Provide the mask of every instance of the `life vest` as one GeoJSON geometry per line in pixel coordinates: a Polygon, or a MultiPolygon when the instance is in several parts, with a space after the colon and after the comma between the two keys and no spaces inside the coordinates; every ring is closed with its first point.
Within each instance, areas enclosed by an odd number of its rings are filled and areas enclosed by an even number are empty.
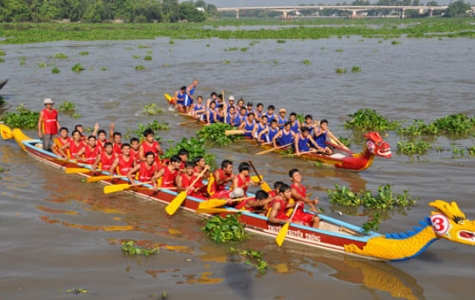
{"type": "Polygon", "coordinates": [[[128,172],[133,168],[134,164],[134,158],[130,156],[128,161],[125,160],[125,156],[122,154],[118,156],[118,160],[117,171],[119,175],[127,175],[128,172]]]}
{"type": "Polygon", "coordinates": [[[117,155],[113,152],[109,157],[106,152],[101,152],[101,157],[100,161],[101,165],[101,170],[108,171],[109,171],[112,166],[113,163],[117,157],[117,155]]]}
{"type": "Polygon", "coordinates": [[[86,145],[85,147],[84,156],[86,160],[86,164],[94,164],[100,152],[100,150],[98,146],[95,146],[92,150],[89,145],[86,145]]]}
{"type": "Polygon", "coordinates": [[[43,116],[43,133],[46,134],[54,135],[58,134],[58,127],[57,123],[58,119],[58,112],[53,109],[51,110],[45,109],[42,110],[43,116]]]}

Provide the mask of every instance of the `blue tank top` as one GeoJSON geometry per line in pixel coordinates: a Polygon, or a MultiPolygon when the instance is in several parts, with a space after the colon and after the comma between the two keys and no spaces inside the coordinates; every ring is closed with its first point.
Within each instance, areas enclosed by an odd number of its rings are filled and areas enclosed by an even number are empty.
{"type": "MultiPolygon", "coordinates": [[[[258,138],[259,134],[268,127],[266,126],[268,125],[263,125],[260,123],[258,123],[257,128],[256,135],[258,135],[254,138],[258,138]]],[[[267,143],[268,139],[267,141],[267,137],[266,135],[262,135],[260,140],[262,141],[266,141],[267,143]]]]}
{"type": "Polygon", "coordinates": [[[276,116],[279,118],[277,120],[279,125],[282,125],[286,123],[287,121],[287,119],[286,118],[282,119],[281,119],[280,115],[276,116]]]}
{"type": "Polygon", "coordinates": [[[194,94],[195,89],[194,85],[193,88],[188,91],[189,94],[192,95],[194,94]]]}
{"type": "Polygon", "coordinates": [[[327,132],[324,132],[326,133],[320,135],[317,137],[316,138],[315,142],[321,147],[325,148],[326,147],[326,143],[325,142],[327,138],[327,132]]]}
{"type": "Polygon", "coordinates": [[[244,136],[252,138],[252,131],[254,128],[255,123],[254,119],[250,125],[246,119],[245,122],[244,130],[249,131],[251,132],[245,132],[244,136]]]}
{"type": "Polygon", "coordinates": [[[177,96],[177,103],[183,105],[185,100],[186,93],[179,94],[181,93],[179,92],[177,96]]]}
{"type": "Polygon", "coordinates": [[[239,127],[244,121],[246,117],[247,116],[243,116],[239,114],[234,120],[234,125],[235,127],[239,127]]]}
{"type": "Polygon", "coordinates": [[[202,110],[203,108],[203,104],[199,105],[197,102],[194,106],[194,111],[202,110]]]}
{"type": "Polygon", "coordinates": [[[279,131],[279,129],[278,128],[274,129],[273,130],[270,126],[269,129],[267,136],[268,136],[268,141],[272,141],[275,136],[279,131]]]}
{"type": "Polygon", "coordinates": [[[309,141],[308,137],[302,139],[302,136],[299,136],[298,143],[299,151],[302,152],[306,152],[310,150],[309,146],[308,145],[308,141],[309,141]]]}
{"type": "Polygon", "coordinates": [[[216,114],[218,123],[219,122],[224,122],[224,118],[226,118],[221,116],[220,117],[218,109],[216,109],[216,114]]]}
{"type": "Polygon", "coordinates": [[[292,131],[289,131],[287,134],[282,128],[282,134],[280,138],[279,136],[278,142],[279,140],[279,145],[282,146],[293,143],[293,140],[292,131]]]}
{"type": "Polygon", "coordinates": [[[276,114],[272,114],[270,116],[267,112],[266,114],[268,118],[268,123],[270,124],[273,119],[274,121],[275,115],[276,114]]]}
{"type": "Polygon", "coordinates": [[[214,115],[213,110],[212,110],[209,108],[207,109],[209,113],[209,118],[208,122],[211,123],[215,123],[216,121],[214,115]]]}
{"type": "Polygon", "coordinates": [[[291,131],[295,132],[293,133],[297,133],[299,132],[299,128],[297,120],[296,120],[292,126],[291,124],[291,131]]]}
{"type": "Polygon", "coordinates": [[[226,115],[225,120],[226,123],[232,125],[232,120],[233,122],[234,115],[232,115],[228,112],[226,115]]]}
{"type": "Polygon", "coordinates": [[[313,137],[314,135],[314,127],[313,126],[309,127],[307,126],[309,125],[306,125],[304,126],[308,128],[309,135],[313,137]]]}

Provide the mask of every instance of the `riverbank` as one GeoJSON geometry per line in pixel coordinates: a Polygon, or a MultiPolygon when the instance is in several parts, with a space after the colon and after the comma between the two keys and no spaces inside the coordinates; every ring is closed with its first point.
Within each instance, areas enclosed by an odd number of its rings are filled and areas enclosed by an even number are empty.
{"type": "Polygon", "coordinates": [[[60,41],[128,40],[153,39],[160,37],[169,37],[173,39],[206,39],[210,38],[231,39],[321,39],[334,37],[361,36],[365,38],[397,38],[403,36],[414,38],[421,38],[464,37],[475,38],[475,22],[470,18],[427,18],[423,19],[322,19],[302,20],[291,22],[271,19],[265,20],[251,19],[233,20],[229,19],[204,23],[186,24],[172,24],[168,23],[152,24],[112,24],[108,23],[94,24],[70,23],[4,23],[0,25],[0,44],[21,44],[60,41]]]}

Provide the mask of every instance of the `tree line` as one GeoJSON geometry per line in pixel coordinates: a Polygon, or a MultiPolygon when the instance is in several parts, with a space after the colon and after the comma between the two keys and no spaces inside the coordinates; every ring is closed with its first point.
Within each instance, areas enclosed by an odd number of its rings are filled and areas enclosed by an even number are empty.
{"type": "Polygon", "coordinates": [[[201,0],[195,2],[189,1],[179,3],[178,0],[0,0],[0,22],[46,22],[66,19],[72,22],[100,22],[116,20],[131,23],[160,22],[177,22],[181,21],[196,22],[200,22],[205,21],[208,17],[217,15],[217,8],[213,5],[201,0]]]}

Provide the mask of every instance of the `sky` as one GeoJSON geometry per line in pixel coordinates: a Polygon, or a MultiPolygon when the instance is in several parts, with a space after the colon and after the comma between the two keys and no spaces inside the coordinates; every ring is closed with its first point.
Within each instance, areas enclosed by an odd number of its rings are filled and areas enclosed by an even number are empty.
{"type": "MultiPolygon", "coordinates": [[[[287,6],[303,4],[321,4],[333,4],[346,2],[349,3],[353,2],[353,0],[203,0],[209,4],[213,4],[217,7],[229,7],[252,6],[287,6]]],[[[450,0],[436,0],[439,4],[444,5],[448,4],[450,0]]],[[[464,2],[475,4],[475,0],[464,0],[464,2]]],[[[377,2],[377,0],[369,0],[371,4],[377,2]]],[[[431,0],[421,0],[424,4],[431,0]]]]}

